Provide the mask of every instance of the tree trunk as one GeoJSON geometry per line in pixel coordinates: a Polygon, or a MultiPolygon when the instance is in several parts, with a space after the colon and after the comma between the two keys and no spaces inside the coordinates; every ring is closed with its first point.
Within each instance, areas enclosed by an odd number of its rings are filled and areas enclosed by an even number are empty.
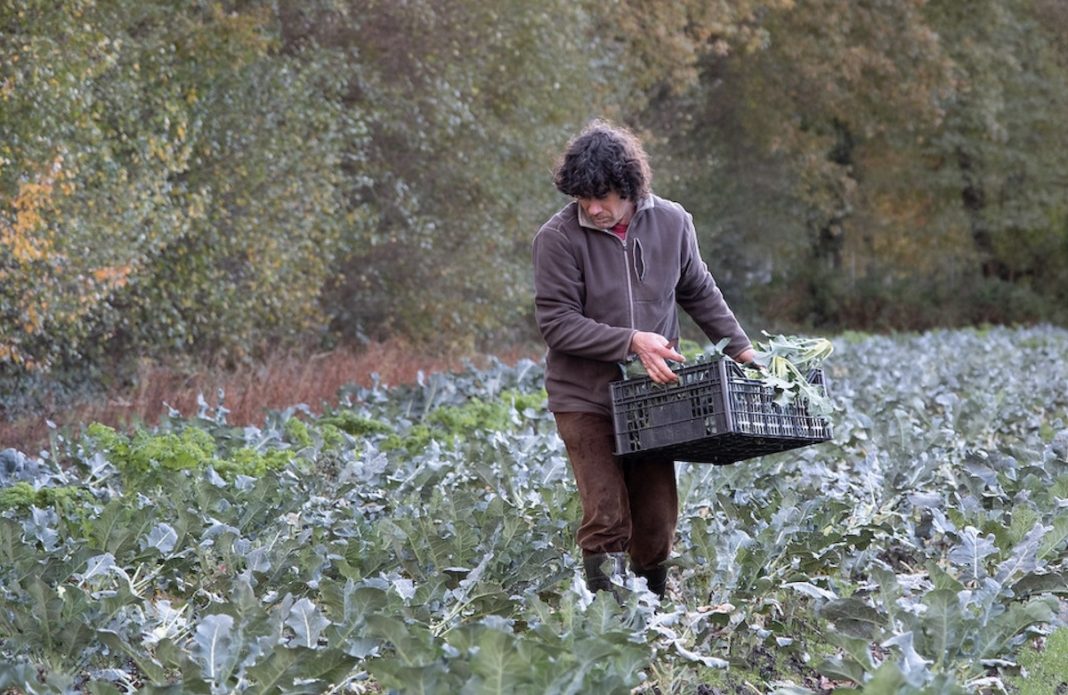
{"type": "Polygon", "coordinates": [[[975,159],[962,148],[958,147],[956,152],[958,167],[961,173],[962,181],[961,200],[969,222],[971,238],[980,258],[980,270],[983,278],[997,278],[1008,281],[1008,270],[1005,264],[997,258],[996,251],[993,244],[993,235],[985,218],[986,196],[975,159]]]}

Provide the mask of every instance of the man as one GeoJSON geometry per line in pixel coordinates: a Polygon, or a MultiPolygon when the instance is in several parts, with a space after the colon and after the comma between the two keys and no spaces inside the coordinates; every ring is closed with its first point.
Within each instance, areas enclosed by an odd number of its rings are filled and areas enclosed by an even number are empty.
{"type": "Polygon", "coordinates": [[[677,305],[683,307],[713,343],[729,337],[727,354],[739,362],[751,362],[755,356],[751,345],[700,256],[692,217],[679,205],[651,193],[651,171],[640,141],[629,130],[596,120],[569,143],[554,173],[555,188],[574,199],[544,224],[533,241],[536,319],[548,347],[546,377],[548,403],[567,451],[584,511],[577,534],[589,590],[613,590],[612,576],[625,576],[627,554],[633,573],[646,579],[650,590],[664,598],[668,560],[674,538],[679,507],[673,459],[657,459],[624,462],[615,457],[609,382],[620,378],[619,363],[637,357],[655,382],[668,383],[677,379],[666,360],[681,362],[677,305]]]}

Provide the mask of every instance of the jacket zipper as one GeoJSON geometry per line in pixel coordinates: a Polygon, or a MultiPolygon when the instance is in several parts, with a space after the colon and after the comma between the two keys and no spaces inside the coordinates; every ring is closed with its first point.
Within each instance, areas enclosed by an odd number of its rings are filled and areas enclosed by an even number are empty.
{"type": "Polygon", "coordinates": [[[627,240],[617,238],[621,244],[624,256],[624,273],[627,280],[627,291],[628,307],[630,323],[630,328],[635,329],[634,307],[630,257],[627,240]]]}
{"type": "Polygon", "coordinates": [[[628,246],[627,239],[621,239],[611,231],[606,229],[601,229],[600,231],[611,236],[621,244],[624,256],[624,273],[627,280],[627,288],[628,310],[631,330],[636,330],[635,323],[635,315],[633,295],[633,288],[631,274],[631,269],[630,254],[628,250],[628,246]]]}

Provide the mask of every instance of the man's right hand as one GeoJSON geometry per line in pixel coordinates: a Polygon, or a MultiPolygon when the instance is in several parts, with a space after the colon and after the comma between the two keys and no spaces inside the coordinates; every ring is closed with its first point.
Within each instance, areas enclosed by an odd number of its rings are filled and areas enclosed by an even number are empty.
{"type": "Polygon", "coordinates": [[[672,360],[680,363],[685,360],[684,356],[674,350],[667,338],[656,333],[639,331],[634,333],[631,342],[630,351],[637,355],[652,380],[657,383],[664,384],[675,382],[678,378],[665,361],[672,360]]]}

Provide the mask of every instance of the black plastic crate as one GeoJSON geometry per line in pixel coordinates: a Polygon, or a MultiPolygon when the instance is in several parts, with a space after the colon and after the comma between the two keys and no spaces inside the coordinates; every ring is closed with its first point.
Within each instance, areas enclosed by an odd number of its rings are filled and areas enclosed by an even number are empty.
{"type": "MultiPolygon", "coordinates": [[[[739,365],[731,360],[722,359],[675,369],[679,381],[669,385],[660,385],[645,377],[611,383],[616,452],[620,457],[669,456],[676,460],[700,463],[725,464],[827,441],[833,436],[828,418],[811,415],[804,400],[798,399],[784,407],[775,403],[775,390],[761,381],[747,378],[739,365]]],[[[807,379],[827,393],[822,370],[812,370],[807,379]]]]}

